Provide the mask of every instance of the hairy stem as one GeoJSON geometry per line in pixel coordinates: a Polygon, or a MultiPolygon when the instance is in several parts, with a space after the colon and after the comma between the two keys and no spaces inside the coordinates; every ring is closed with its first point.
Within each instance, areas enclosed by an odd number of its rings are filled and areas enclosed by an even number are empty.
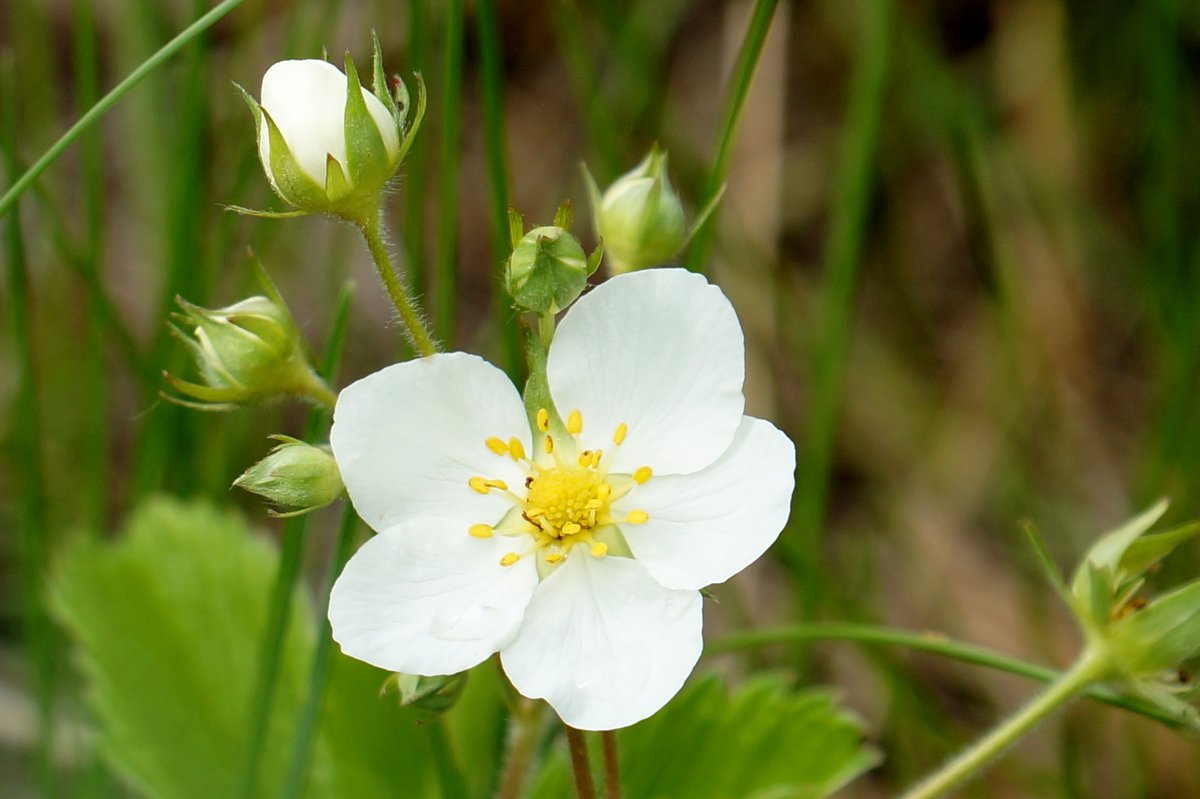
{"type": "Polygon", "coordinates": [[[403,323],[410,342],[421,356],[434,355],[437,351],[437,347],[418,310],[399,277],[382,237],[381,224],[377,215],[372,214],[353,221],[363,235],[378,272],[403,323]]]}
{"type": "Polygon", "coordinates": [[[596,799],[595,789],[587,751],[587,745],[584,733],[568,725],[564,725],[566,733],[578,799],[596,799]]]}

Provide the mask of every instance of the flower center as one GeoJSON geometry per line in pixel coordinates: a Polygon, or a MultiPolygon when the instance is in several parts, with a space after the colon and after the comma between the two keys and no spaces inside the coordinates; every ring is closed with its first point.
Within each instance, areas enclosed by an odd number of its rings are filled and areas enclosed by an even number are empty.
{"type": "Polygon", "coordinates": [[[469,488],[484,495],[494,490],[506,493],[515,507],[496,524],[474,524],[467,530],[473,537],[488,538],[498,534],[514,537],[529,536],[533,544],[523,552],[508,552],[499,563],[507,567],[527,555],[537,553],[543,563],[552,566],[561,562],[575,544],[585,543],[593,557],[604,557],[608,552],[609,544],[595,537],[618,523],[642,524],[650,518],[644,509],[631,511],[618,520],[612,514],[610,504],[650,479],[652,472],[649,466],[640,467],[631,475],[609,474],[611,457],[624,441],[629,427],[621,423],[612,436],[613,447],[607,459],[603,450],[580,450],[578,437],[584,427],[580,411],[571,411],[565,423],[569,447],[559,446],[550,430],[549,414],[544,408],[536,414],[542,454],[536,461],[528,457],[521,442],[514,437],[507,442],[496,436],[483,442],[497,456],[508,457],[520,464],[526,472],[524,492],[511,490],[503,481],[477,476],[468,481],[469,488]]]}

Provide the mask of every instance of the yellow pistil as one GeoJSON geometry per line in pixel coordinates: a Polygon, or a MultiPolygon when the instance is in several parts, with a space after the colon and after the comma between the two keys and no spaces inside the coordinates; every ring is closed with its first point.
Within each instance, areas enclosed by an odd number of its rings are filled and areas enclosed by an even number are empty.
{"type": "Polygon", "coordinates": [[[493,436],[488,438],[485,442],[486,446],[496,455],[503,455],[508,453],[508,445],[505,444],[503,440],[498,437],[493,436]]]}
{"type": "Polygon", "coordinates": [[[481,523],[470,526],[468,532],[472,537],[481,538],[490,538],[493,534],[493,527],[490,525],[481,523]]]}
{"type": "Polygon", "coordinates": [[[549,414],[547,409],[542,408],[537,411],[536,420],[538,430],[544,433],[549,431],[549,414]]]}
{"type": "Polygon", "coordinates": [[[633,479],[638,485],[645,484],[650,479],[653,473],[651,467],[647,466],[641,466],[633,473],[633,479]]]}
{"type": "Polygon", "coordinates": [[[512,437],[507,446],[507,452],[515,462],[525,460],[526,454],[524,447],[521,441],[515,437],[512,437]]]}
{"type": "Polygon", "coordinates": [[[583,422],[581,412],[573,409],[570,413],[566,422],[567,430],[571,435],[577,435],[582,432],[583,426],[583,422]]]}
{"type": "Polygon", "coordinates": [[[617,427],[612,439],[615,445],[621,445],[625,439],[628,431],[628,425],[622,421],[617,427]]]}
{"type": "Polygon", "coordinates": [[[631,524],[641,524],[645,522],[650,518],[647,512],[643,510],[634,510],[627,514],[625,521],[631,524]]]}

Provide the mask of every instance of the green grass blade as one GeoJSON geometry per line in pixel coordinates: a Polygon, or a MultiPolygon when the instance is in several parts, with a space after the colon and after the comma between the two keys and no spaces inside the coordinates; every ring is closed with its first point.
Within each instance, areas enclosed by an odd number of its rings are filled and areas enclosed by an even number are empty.
{"type": "Polygon", "coordinates": [[[463,0],[450,0],[446,5],[445,40],[441,100],[443,104],[440,130],[439,187],[439,208],[437,224],[437,261],[433,297],[433,313],[435,336],[453,350],[457,279],[458,191],[461,130],[464,20],[463,0]]]}

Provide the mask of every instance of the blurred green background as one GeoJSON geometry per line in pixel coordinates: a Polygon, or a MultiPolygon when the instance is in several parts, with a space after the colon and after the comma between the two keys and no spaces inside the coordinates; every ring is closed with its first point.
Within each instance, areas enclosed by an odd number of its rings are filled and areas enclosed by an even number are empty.
{"type": "MultiPolygon", "coordinates": [[[[707,610],[709,634],[810,619],[869,621],[943,633],[1047,665],[1064,666],[1079,640],[1022,539],[1020,521],[1034,519],[1066,569],[1095,535],[1162,495],[1176,520],[1200,514],[1200,4],[1191,0],[808,1],[777,5],[724,166],[729,188],[695,259],[730,296],[748,333],[748,412],[773,419],[797,441],[800,463],[793,517],[771,557],[721,588],[707,610]]],[[[342,284],[355,282],[341,385],[407,355],[367,254],[351,230],[320,218],[261,222],[222,211],[220,203],[280,209],[257,163],[251,118],[231,82],[256,90],[270,62],[349,50],[363,66],[377,29],[389,70],[425,75],[430,111],[387,209],[395,247],[447,347],[477,352],[520,374],[507,336],[515,321],[496,296],[505,235],[496,218],[509,203],[543,223],[565,197],[576,201],[576,233],[592,241],[580,161],[604,184],[635,164],[656,141],[669,151],[673,181],[694,213],[711,190],[732,72],[754,3],[675,0],[561,0],[491,3],[248,0],[144,81],[53,165],[4,221],[0,395],[0,795],[35,795],[39,712],[51,696],[63,741],[53,756],[63,773],[100,772],[82,783],[96,796],[122,796],[76,732],[86,721],[66,641],[45,616],[44,587],[57,553],[69,539],[112,536],[139,500],[159,491],[243,507],[255,525],[279,533],[253,500],[228,486],[268,449],[270,432],[299,433],[307,409],[286,403],[229,414],[200,414],[160,401],[161,371],[193,375],[163,323],[176,294],[214,308],[255,292],[246,248],[260,256],[317,352],[324,346],[342,284]]],[[[210,5],[188,0],[7,0],[0,10],[0,129],[7,188],[86,108],[210,5]]],[[[782,647],[717,660],[734,677],[762,668],[836,686],[887,759],[842,795],[883,797],[932,767],[1034,691],[1032,683],[931,656],[833,643],[798,651],[782,647]]],[[[1145,719],[1083,702],[1038,732],[966,795],[1124,798],[1200,796],[1196,743],[1145,719]]],[[[337,526],[336,510],[313,518],[304,563],[310,585],[320,595],[337,526]]],[[[1196,547],[1169,563],[1166,578],[1197,573],[1196,547]]]]}

